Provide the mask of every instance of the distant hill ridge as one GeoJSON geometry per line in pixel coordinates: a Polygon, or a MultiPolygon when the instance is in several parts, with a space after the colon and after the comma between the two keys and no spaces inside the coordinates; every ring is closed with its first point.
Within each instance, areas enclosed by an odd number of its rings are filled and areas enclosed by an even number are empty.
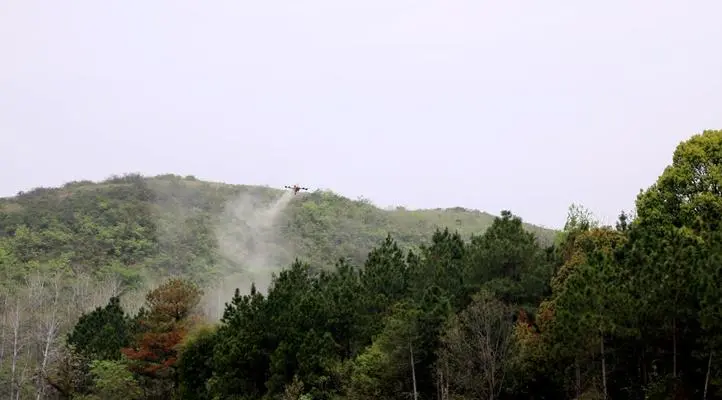
{"type": "MultiPolygon", "coordinates": [[[[0,199],[0,247],[16,263],[68,263],[74,268],[102,271],[109,269],[131,276],[143,270],[210,276],[230,261],[219,256],[218,233],[236,234],[237,241],[228,241],[241,252],[263,246],[275,259],[268,262],[288,262],[295,256],[311,263],[331,264],[343,256],[358,264],[363,263],[368,252],[390,234],[402,247],[412,248],[428,241],[435,229],[457,230],[464,237],[483,233],[496,217],[489,213],[461,208],[407,210],[402,207],[383,210],[364,200],[352,200],[329,191],[304,192],[293,198],[275,224],[274,237],[263,237],[264,242],[252,244],[253,227],[245,227],[244,217],[229,208],[240,207],[245,214],[259,212],[281,195],[283,189],[202,181],[194,177],[169,174],[147,177],[137,174],[110,177],[102,182],[76,181],[54,188],[38,188],[0,199]]],[[[546,244],[551,243],[556,231],[529,224],[524,226],[546,244]]]]}

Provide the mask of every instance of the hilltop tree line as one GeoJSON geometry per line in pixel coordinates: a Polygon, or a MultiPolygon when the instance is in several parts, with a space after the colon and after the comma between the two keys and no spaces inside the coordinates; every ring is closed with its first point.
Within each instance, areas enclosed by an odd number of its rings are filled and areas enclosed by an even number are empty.
{"type": "MultiPolygon", "coordinates": [[[[22,294],[35,302],[29,319],[14,318],[12,311],[0,338],[0,361],[13,398],[120,399],[462,399],[708,399],[722,397],[722,294],[719,283],[722,275],[722,131],[706,131],[678,145],[671,163],[652,186],[639,193],[633,214],[622,212],[614,226],[601,226],[584,207],[572,206],[564,228],[550,246],[523,227],[522,219],[506,210],[482,233],[465,240],[458,232],[440,228],[420,250],[403,249],[391,235],[369,253],[363,265],[340,259],[332,269],[298,260],[276,276],[267,292],[238,293],[228,300],[220,323],[204,321],[198,307],[204,290],[191,278],[172,278],[146,293],[144,304],[137,311],[124,308],[121,291],[109,284],[109,302],[81,315],[56,347],[50,345],[64,320],[57,316],[73,314],[54,303],[61,292],[67,297],[71,290],[44,277],[27,279],[22,294]]],[[[5,301],[9,312],[29,302],[5,301]]],[[[84,291],[75,297],[80,305],[90,296],[84,291]]]]}
{"type": "MultiPolygon", "coordinates": [[[[127,174],[96,183],[85,181],[70,182],[58,188],[37,188],[10,198],[0,198],[0,265],[4,265],[0,277],[15,285],[23,283],[27,271],[46,270],[63,270],[101,280],[120,279],[125,286],[138,287],[145,281],[175,275],[186,276],[205,286],[240,268],[239,257],[228,255],[238,247],[252,247],[248,237],[255,229],[246,225],[243,214],[258,214],[279,196],[279,190],[264,187],[221,184],[168,174],[154,177],[144,177],[138,174],[127,174]],[[240,198],[245,213],[234,212],[240,198]],[[233,249],[221,248],[222,243],[233,243],[233,249]]],[[[415,247],[427,239],[436,227],[453,226],[465,234],[483,231],[494,218],[489,214],[461,209],[431,210],[381,210],[366,202],[349,200],[330,192],[317,191],[296,196],[274,224],[272,236],[262,238],[264,247],[269,247],[274,265],[290,265],[294,254],[315,265],[333,265],[338,258],[344,257],[356,264],[363,263],[368,252],[390,233],[403,249],[415,247]]],[[[553,231],[526,224],[526,228],[539,234],[549,242],[553,236],[553,231]]]]}

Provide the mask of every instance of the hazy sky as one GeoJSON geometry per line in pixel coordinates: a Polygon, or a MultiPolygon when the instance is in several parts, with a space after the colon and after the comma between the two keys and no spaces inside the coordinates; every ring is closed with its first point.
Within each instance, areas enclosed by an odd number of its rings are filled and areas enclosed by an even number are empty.
{"type": "Polygon", "coordinates": [[[281,186],[294,183],[331,190],[352,198],[362,195],[380,206],[435,207],[465,206],[495,213],[507,208],[532,223],[561,226],[569,203],[580,202],[611,222],[621,209],[631,209],[639,189],[651,185],[669,162],[676,144],[701,130],[722,128],[722,2],[715,0],[560,1],[346,0],[304,1],[116,1],[80,0],[60,1],[0,0],[0,197],[39,186],[55,186],[71,180],[100,179],[127,172],[192,174],[200,178],[235,183],[281,186]]]}

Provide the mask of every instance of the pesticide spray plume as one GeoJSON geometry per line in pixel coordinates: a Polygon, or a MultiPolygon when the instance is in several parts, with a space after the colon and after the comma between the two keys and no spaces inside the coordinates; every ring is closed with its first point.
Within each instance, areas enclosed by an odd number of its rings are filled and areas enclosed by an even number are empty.
{"type": "MultiPolygon", "coordinates": [[[[188,257],[186,246],[192,246],[193,237],[188,234],[189,227],[205,226],[210,228],[217,245],[216,262],[208,272],[207,281],[200,283],[204,292],[200,307],[209,322],[221,318],[226,303],[231,300],[237,287],[241,294],[249,294],[252,282],[262,294],[267,291],[272,279],[272,274],[279,272],[293,260],[294,247],[280,235],[279,224],[288,205],[294,197],[293,191],[280,192],[266,188],[247,188],[224,203],[221,213],[215,218],[209,218],[200,204],[204,204],[208,198],[199,191],[200,186],[174,176],[147,180],[142,183],[152,192],[154,200],[152,212],[156,213],[156,233],[160,251],[169,257],[167,265],[160,269],[143,274],[143,285],[123,295],[123,304],[131,309],[137,310],[145,300],[145,294],[169,278],[186,276],[188,257]]],[[[209,260],[198,260],[202,263],[209,260]]]]}
{"type": "Polygon", "coordinates": [[[291,191],[286,191],[269,204],[263,202],[261,196],[245,192],[227,203],[214,232],[217,240],[219,253],[227,265],[217,287],[207,289],[203,304],[207,316],[217,318],[222,316],[225,303],[230,301],[237,287],[242,295],[250,292],[251,284],[255,284],[257,290],[262,293],[266,292],[271,283],[272,275],[279,272],[291,259],[292,247],[281,238],[278,224],[294,195],[291,191]]]}

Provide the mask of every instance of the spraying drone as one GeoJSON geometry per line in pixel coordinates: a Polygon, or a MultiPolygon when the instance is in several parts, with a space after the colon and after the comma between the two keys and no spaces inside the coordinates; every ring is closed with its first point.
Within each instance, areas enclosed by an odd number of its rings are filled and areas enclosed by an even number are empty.
{"type": "Polygon", "coordinates": [[[301,190],[308,190],[308,188],[302,187],[296,184],[297,185],[289,186],[284,186],[285,188],[293,190],[294,195],[298,193],[301,190]]]}

